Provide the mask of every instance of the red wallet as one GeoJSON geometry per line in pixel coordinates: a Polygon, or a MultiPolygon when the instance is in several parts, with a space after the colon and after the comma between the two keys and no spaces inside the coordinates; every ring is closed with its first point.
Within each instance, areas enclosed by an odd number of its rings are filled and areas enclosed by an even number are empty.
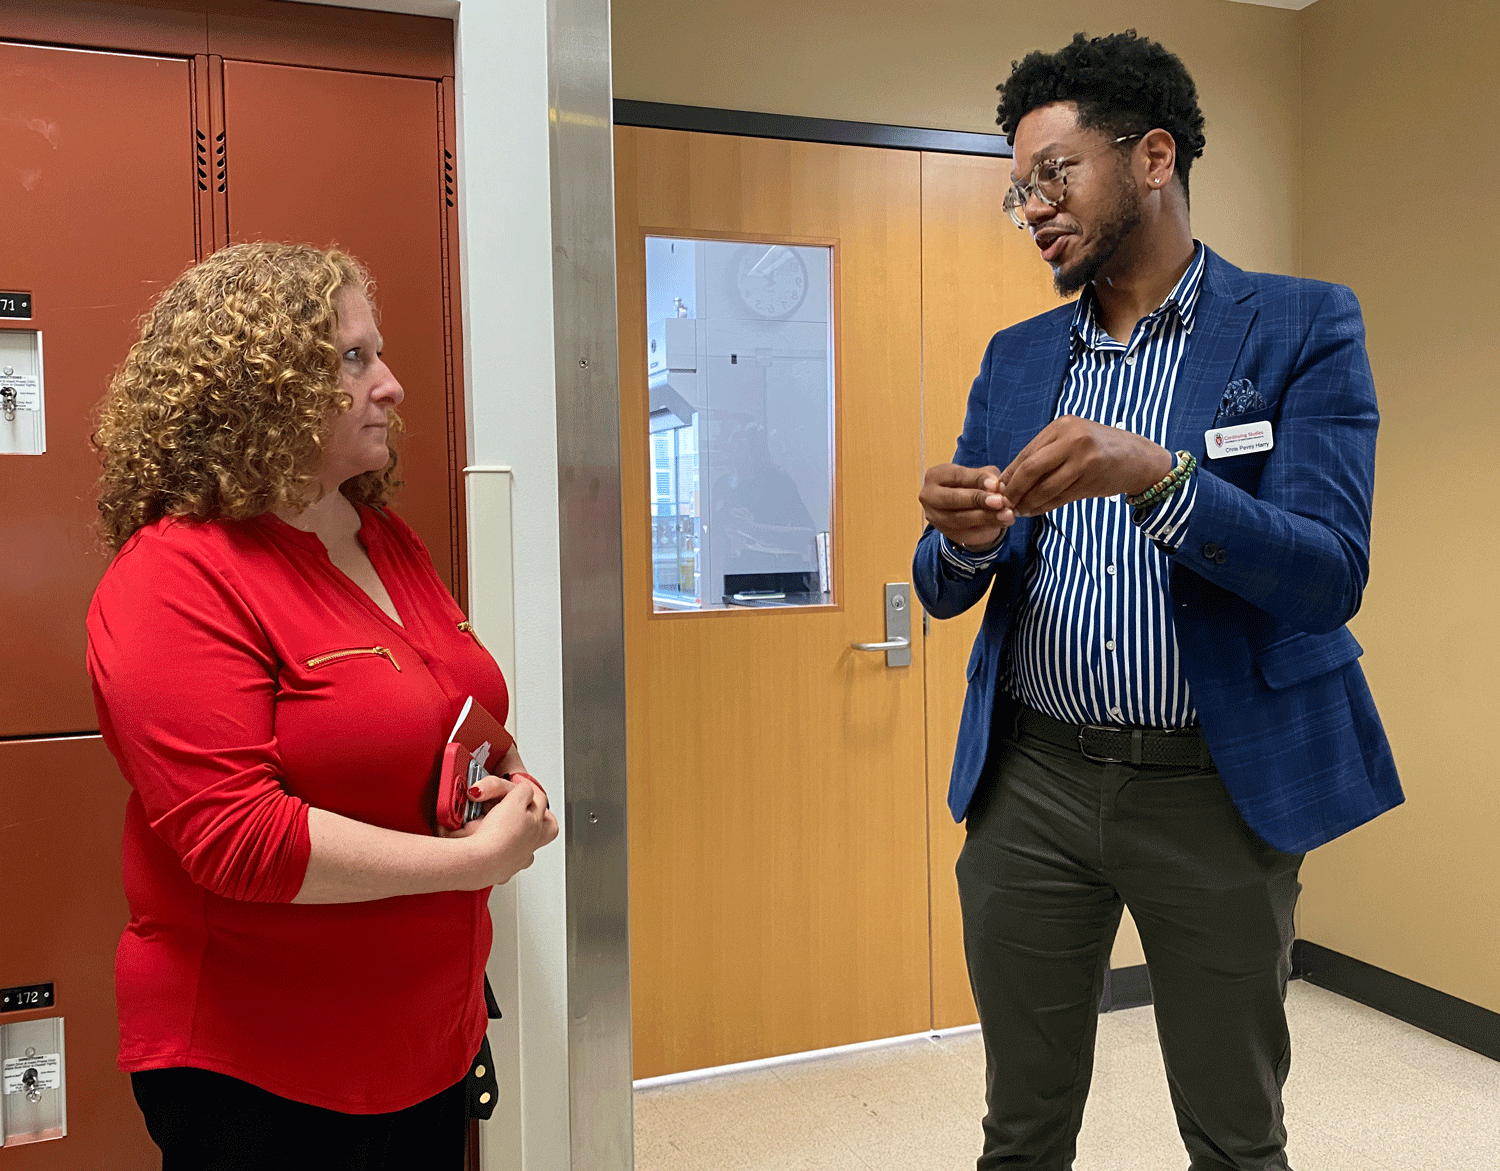
{"type": "Polygon", "coordinates": [[[454,831],[483,814],[481,804],[470,799],[468,793],[470,786],[491,771],[491,764],[498,766],[515,742],[502,724],[471,696],[466,702],[442,755],[439,771],[436,814],[438,826],[454,831]]]}

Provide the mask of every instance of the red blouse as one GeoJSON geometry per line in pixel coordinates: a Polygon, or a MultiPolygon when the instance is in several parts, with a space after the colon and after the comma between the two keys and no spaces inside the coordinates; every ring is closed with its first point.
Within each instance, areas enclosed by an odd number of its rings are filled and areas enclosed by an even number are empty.
{"type": "Polygon", "coordinates": [[[392,830],[431,834],[437,761],[464,699],[471,693],[502,721],[509,705],[504,679],[440,581],[419,538],[395,515],[362,507],[360,537],[403,622],[398,625],[329,560],[321,540],[270,515],[243,522],[164,519],[135,533],[114,558],[96,592],[88,616],[88,663],[103,735],[131,786],[124,833],[124,879],[131,915],[116,957],[122,1070],[186,1066],[222,1072],[291,1099],[349,1113],[387,1112],[411,1106],[464,1078],[486,1028],[481,978],[492,938],[485,891],[436,893],[338,905],[294,905],[311,853],[306,811],[311,805],[392,830]]]}

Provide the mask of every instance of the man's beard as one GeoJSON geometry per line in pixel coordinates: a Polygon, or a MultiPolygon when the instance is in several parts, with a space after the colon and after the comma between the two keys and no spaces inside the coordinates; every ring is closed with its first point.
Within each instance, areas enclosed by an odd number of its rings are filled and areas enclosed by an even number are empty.
{"type": "Polygon", "coordinates": [[[1054,270],[1054,284],[1059,297],[1069,298],[1095,279],[1100,269],[1114,257],[1120,246],[1141,222],[1142,215],[1140,198],[1124,175],[1120,175],[1115,202],[1110,219],[1101,226],[1096,243],[1092,249],[1069,268],[1054,270]]]}

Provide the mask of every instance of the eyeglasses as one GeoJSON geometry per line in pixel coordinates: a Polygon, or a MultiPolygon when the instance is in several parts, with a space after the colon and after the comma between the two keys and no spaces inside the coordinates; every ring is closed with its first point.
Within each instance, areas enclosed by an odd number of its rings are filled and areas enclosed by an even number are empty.
{"type": "Polygon", "coordinates": [[[1012,183],[1004,197],[1003,208],[1018,228],[1028,228],[1024,208],[1033,192],[1043,203],[1055,208],[1066,197],[1068,168],[1085,157],[1107,147],[1144,137],[1143,133],[1119,136],[1111,142],[1099,145],[1069,157],[1042,160],[1034,166],[1028,183],[1012,183]]]}

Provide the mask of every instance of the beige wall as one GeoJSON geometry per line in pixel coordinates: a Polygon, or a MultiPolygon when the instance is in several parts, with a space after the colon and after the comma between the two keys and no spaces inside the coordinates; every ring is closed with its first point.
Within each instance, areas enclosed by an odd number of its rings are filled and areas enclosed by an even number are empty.
{"type": "Polygon", "coordinates": [[[1132,27],[1174,49],[1195,77],[1208,119],[1209,148],[1193,170],[1194,227],[1200,237],[1237,265],[1260,270],[1294,272],[1299,267],[1299,208],[1295,197],[1299,160],[1299,13],[1224,0],[1058,0],[1046,5],[998,4],[991,0],[761,0],[613,0],[614,88],[619,98],[937,128],[995,133],[996,86],[1008,74],[1011,61],[1036,48],[1061,48],[1077,30],[1096,35],[1132,27]]]}
{"type": "Polygon", "coordinates": [[[1303,937],[1500,1012],[1500,766],[1492,744],[1500,731],[1500,551],[1500,489],[1495,470],[1500,463],[1500,305],[1492,269],[1500,252],[1500,90],[1500,8],[1490,0],[1443,0],[1441,21],[1415,18],[1408,0],[1320,0],[1304,12],[1304,275],[1348,283],[1362,300],[1382,411],[1370,587],[1353,629],[1367,651],[1363,661],[1388,730],[1408,797],[1408,804],[1311,856],[1304,870],[1303,937]]]}

